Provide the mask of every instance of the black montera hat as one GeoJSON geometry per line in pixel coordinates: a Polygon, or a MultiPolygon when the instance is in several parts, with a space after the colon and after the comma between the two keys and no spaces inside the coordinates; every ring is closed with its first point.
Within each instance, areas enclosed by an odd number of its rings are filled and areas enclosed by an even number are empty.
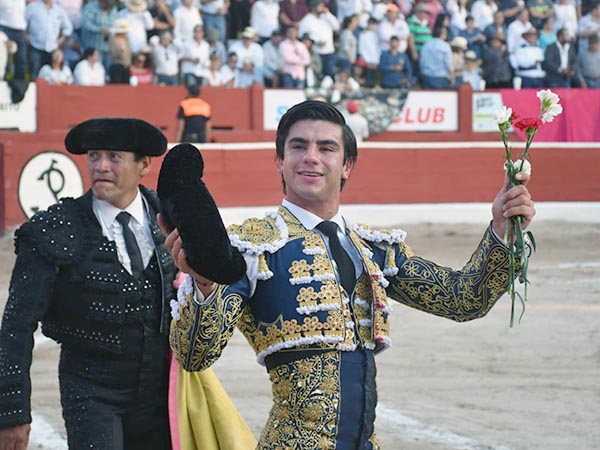
{"type": "Polygon", "coordinates": [[[242,278],[247,270],[245,260],[236,247],[231,244],[216,203],[203,180],[204,163],[200,151],[190,143],[181,143],[171,149],[164,158],[161,167],[157,187],[157,191],[161,204],[160,211],[169,230],[177,228],[185,250],[188,263],[198,274],[221,284],[230,284],[242,278]]]}
{"type": "Polygon", "coordinates": [[[163,154],[167,147],[167,139],[159,129],[142,120],[134,118],[96,118],[82,122],[71,129],[67,134],[65,141],[66,150],[74,154],[83,154],[90,150],[104,150],[127,151],[149,156],[158,156],[163,154]]]}

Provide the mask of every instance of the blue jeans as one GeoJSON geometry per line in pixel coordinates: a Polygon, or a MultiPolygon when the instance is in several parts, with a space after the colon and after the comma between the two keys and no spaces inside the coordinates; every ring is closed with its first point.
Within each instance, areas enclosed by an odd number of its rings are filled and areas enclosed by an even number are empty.
{"type": "Polygon", "coordinates": [[[600,88],[600,79],[597,79],[585,78],[586,83],[589,89],[590,88],[600,88]]]}
{"type": "Polygon", "coordinates": [[[335,52],[330,54],[321,54],[320,56],[322,64],[322,72],[323,76],[330,75],[333,79],[337,71],[336,68],[336,56],[335,52]]]}
{"type": "Polygon", "coordinates": [[[35,81],[40,70],[43,65],[50,64],[51,60],[50,54],[44,51],[35,48],[29,45],[28,49],[30,66],[30,75],[31,81],[35,81]]]}
{"type": "Polygon", "coordinates": [[[10,28],[0,25],[0,29],[6,34],[9,39],[17,43],[18,48],[14,56],[14,79],[25,79],[25,76],[27,68],[27,48],[28,46],[25,39],[25,35],[24,31],[10,28]]]}
{"type": "Polygon", "coordinates": [[[214,28],[219,30],[219,40],[225,44],[226,42],[226,19],[224,15],[208,14],[202,13],[203,25],[206,34],[210,28],[214,28]]]}
{"type": "Polygon", "coordinates": [[[441,77],[434,77],[423,75],[423,88],[428,89],[450,89],[450,79],[441,77]]]}
{"type": "Polygon", "coordinates": [[[194,85],[200,87],[203,85],[203,78],[195,75],[191,73],[187,73],[183,75],[183,82],[185,87],[193,86],[194,85]]]}
{"type": "Polygon", "coordinates": [[[179,85],[179,78],[177,75],[173,76],[161,75],[157,75],[159,85],[175,86],[179,85]]]}
{"type": "Polygon", "coordinates": [[[285,88],[304,88],[305,82],[305,80],[295,79],[289,74],[284,72],[281,76],[281,86],[285,88]]]}
{"type": "Polygon", "coordinates": [[[522,78],[522,88],[543,88],[544,86],[544,78],[520,77],[522,78]]]}

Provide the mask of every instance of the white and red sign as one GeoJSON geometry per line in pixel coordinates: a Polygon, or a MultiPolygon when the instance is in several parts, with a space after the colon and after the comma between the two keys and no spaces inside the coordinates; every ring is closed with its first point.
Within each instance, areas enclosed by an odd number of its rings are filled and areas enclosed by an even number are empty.
{"type": "Polygon", "coordinates": [[[424,92],[422,91],[410,91],[402,110],[398,117],[394,119],[388,128],[389,131],[458,131],[458,92],[448,91],[435,92],[431,91],[424,92]]]}

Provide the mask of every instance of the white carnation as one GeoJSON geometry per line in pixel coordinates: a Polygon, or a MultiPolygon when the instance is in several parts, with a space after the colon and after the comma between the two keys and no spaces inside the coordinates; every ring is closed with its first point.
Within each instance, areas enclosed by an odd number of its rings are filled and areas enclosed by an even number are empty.
{"type": "Polygon", "coordinates": [[[505,123],[509,121],[512,115],[512,108],[504,106],[501,109],[496,112],[495,117],[495,122],[499,125],[505,123]]]}
{"type": "Polygon", "coordinates": [[[542,90],[537,92],[536,96],[540,99],[541,105],[541,119],[544,123],[553,121],[554,117],[562,113],[563,109],[559,103],[559,99],[558,95],[549,90],[542,90]]]}
{"type": "MultiPolygon", "coordinates": [[[[523,172],[527,174],[527,175],[531,175],[532,166],[528,160],[522,160],[520,159],[516,161],[512,161],[512,165],[515,170],[515,173],[523,172]]],[[[506,163],[505,165],[505,171],[506,169],[506,163]]]]}

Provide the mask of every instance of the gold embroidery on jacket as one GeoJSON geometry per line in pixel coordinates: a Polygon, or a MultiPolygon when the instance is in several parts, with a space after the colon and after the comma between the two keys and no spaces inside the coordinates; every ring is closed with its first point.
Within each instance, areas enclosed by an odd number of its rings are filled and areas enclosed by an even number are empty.
{"type": "Polygon", "coordinates": [[[336,449],[336,435],[341,389],[339,377],[341,356],[336,351],[312,356],[275,367],[269,371],[274,401],[267,423],[262,433],[258,448],[279,449],[336,449]]]}

